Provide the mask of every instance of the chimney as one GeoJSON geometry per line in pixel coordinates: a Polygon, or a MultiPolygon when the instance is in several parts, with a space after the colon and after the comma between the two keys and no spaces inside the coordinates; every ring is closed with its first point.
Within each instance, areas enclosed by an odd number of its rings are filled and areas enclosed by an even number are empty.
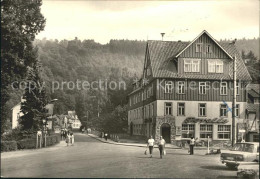
{"type": "Polygon", "coordinates": [[[163,38],[165,34],[165,33],[161,33],[162,39],[163,42],[163,38]]]}

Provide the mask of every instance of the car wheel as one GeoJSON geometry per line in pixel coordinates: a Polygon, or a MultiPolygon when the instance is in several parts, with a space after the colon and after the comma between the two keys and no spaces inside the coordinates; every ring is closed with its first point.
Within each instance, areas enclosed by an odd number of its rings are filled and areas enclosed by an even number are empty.
{"type": "Polygon", "coordinates": [[[229,169],[233,170],[237,170],[237,166],[239,165],[235,164],[232,164],[226,163],[226,165],[229,169]]]}

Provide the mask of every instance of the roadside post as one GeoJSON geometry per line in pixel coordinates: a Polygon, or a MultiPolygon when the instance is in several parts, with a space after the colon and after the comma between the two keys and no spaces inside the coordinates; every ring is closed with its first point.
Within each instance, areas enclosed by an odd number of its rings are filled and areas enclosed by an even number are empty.
{"type": "Polygon", "coordinates": [[[209,154],[210,153],[209,150],[209,136],[207,136],[208,140],[207,141],[207,153],[209,154]]]}

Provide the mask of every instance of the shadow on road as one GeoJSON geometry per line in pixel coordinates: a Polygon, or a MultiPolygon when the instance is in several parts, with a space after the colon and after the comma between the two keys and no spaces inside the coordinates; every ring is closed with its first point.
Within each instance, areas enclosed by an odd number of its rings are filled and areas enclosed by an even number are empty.
{"type": "Polygon", "coordinates": [[[232,170],[231,170],[225,166],[201,166],[200,168],[212,170],[221,170],[230,171],[234,171],[232,170]]]}

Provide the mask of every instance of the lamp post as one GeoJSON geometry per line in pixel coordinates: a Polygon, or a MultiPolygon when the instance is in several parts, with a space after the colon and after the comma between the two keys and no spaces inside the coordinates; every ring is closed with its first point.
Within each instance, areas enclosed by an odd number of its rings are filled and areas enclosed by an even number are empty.
{"type": "Polygon", "coordinates": [[[46,136],[47,130],[46,126],[49,125],[47,123],[47,119],[45,118],[43,119],[44,131],[44,146],[46,147],[47,146],[46,143],[46,136]]]}
{"type": "MultiPolygon", "coordinates": [[[[47,126],[48,124],[47,123],[48,119],[46,116],[43,120],[44,130],[44,140],[45,148],[47,146],[46,141],[47,130],[47,126]]],[[[58,100],[59,99],[54,99],[50,100],[48,104],[50,104],[58,100]]],[[[52,117],[54,108],[54,104],[53,107],[51,114],[51,119],[52,117]]]]}

